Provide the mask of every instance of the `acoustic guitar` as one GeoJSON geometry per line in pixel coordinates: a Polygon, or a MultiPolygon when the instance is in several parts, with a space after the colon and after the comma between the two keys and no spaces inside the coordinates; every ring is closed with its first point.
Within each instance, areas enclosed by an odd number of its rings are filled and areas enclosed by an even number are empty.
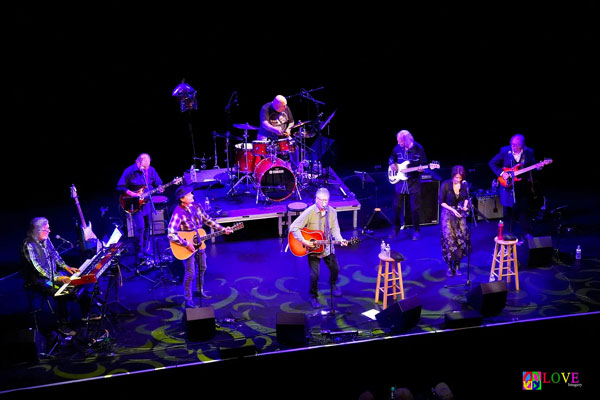
{"type": "MultiPolygon", "coordinates": [[[[207,234],[204,229],[200,229],[192,231],[179,231],[178,233],[179,237],[185,240],[189,243],[194,243],[195,251],[191,251],[185,246],[171,241],[170,244],[171,249],[175,257],[180,260],[185,260],[187,259],[198,251],[206,248],[205,240],[225,234],[225,230],[207,234]]],[[[231,227],[232,231],[236,231],[243,228],[243,221],[231,227]]]]}
{"type": "MultiPolygon", "coordinates": [[[[417,171],[422,168],[426,168],[427,166],[408,167],[410,162],[408,160],[396,165],[397,167],[397,171],[394,171],[391,166],[392,164],[388,167],[388,179],[391,184],[395,184],[401,181],[404,181],[408,179],[407,173],[417,171]]],[[[436,169],[440,168],[440,164],[436,161],[431,161],[433,162],[428,165],[429,169],[436,169]]]]}
{"type": "MultiPolygon", "coordinates": [[[[309,254],[322,253],[326,244],[330,243],[330,241],[325,239],[324,231],[302,228],[300,231],[304,239],[311,242],[312,246],[308,247],[294,237],[291,231],[288,236],[289,247],[293,255],[301,257],[309,254]]],[[[361,241],[356,236],[347,241],[349,245],[354,245],[359,243],[361,241]]],[[[343,242],[336,240],[332,240],[331,243],[335,245],[341,244],[343,242]]]]}

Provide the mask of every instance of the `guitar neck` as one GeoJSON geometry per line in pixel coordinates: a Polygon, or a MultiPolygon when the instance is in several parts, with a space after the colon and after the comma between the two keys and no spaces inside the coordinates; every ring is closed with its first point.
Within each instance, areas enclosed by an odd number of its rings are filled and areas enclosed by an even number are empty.
{"type": "Polygon", "coordinates": [[[539,162],[541,163],[538,163],[522,169],[520,169],[514,172],[514,176],[517,176],[524,173],[531,171],[531,170],[536,169],[544,165],[544,162],[539,162]]]}
{"type": "Polygon", "coordinates": [[[76,199],[75,197],[75,202],[77,207],[83,229],[87,229],[87,225],[81,209],[80,204],[77,197],[76,199]]]}

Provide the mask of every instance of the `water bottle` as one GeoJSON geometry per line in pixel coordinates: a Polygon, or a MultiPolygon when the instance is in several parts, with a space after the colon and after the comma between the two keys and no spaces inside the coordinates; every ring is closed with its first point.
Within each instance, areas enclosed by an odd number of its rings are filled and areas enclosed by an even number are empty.
{"type": "Polygon", "coordinates": [[[385,248],[385,254],[389,259],[391,256],[391,249],[389,244],[387,244],[385,248]]]}
{"type": "Polygon", "coordinates": [[[205,199],[204,206],[206,212],[207,210],[207,213],[210,209],[210,201],[208,196],[206,196],[205,199]]]}
{"type": "Polygon", "coordinates": [[[502,220],[500,220],[498,224],[498,240],[503,240],[503,234],[502,236],[503,231],[503,227],[504,225],[502,220]]]}
{"type": "Polygon", "coordinates": [[[581,247],[579,244],[576,249],[576,253],[575,260],[576,258],[576,263],[579,263],[581,260],[581,254],[582,252],[581,247]]]}
{"type": "Polygon", "coordinates": [[[196,172],[195,165],[192,164],[190,171],[190,180],[195,183],[197,181],[197,177],[196,172]]]}
{"type": "Polygon", "coordinates": [[[385,255],[386,248],[386,244],[385,241],[382,241],[381,244],[381,249],[380,254],[385,255]]]}

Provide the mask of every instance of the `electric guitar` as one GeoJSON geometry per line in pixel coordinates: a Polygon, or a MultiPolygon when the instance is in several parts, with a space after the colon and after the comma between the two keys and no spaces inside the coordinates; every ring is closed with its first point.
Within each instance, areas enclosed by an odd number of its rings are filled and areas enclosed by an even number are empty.
{"type": "MultiPolygon", "coordinates": [[[[304,228],[300,231],[304,239],[311,242],[312,246],[307,247],[293,236],[292,232],[289,232],[288,237],[289,246],[292,254],[299,257],[314,253],[322,253],[324,250],[324,246],[330,242],[329,240],[325,240],[325,236],[323,231],[304,228]]],[[[356,236],[347,241],[349,245],[354,245],[359,243],[361,241],[356,236]]],[[[335,245],[341,244],[343,242],[336,240],[332,240],[331,243],[335,245]]]]}
{"type": "Polygon", "coordinates": [[[97,237],[92,230],[92,222],[86,223],[78,198],[77,190],[74,184],[72,184],[71,189],[71,196],[74,200],[77,207],[80,219],[82,239],[81,240],[83,250],[89,250],[96,249],[96,251],[100,250],[101,244],[97,237]]]}
{"type": "MultiPolygon", "coordinates": [[[[204,229],[200,229],[192,231],[179,231],[178,233],[179,237],[185,240],[189,243],[194,243],[195,251],[191,251],[185,246],[171,241],[170,244],[171,249],[175,257],[179,260],[185,260],[187,259],[198,251],[206,248],[205,240],[225,234],[225,230],[207,234],[204,229]]],[[[235,231],[243,228],[243,221],[231,227],[232,230],[235,231]]]]}
{"type": "MultiPolygon", "coordinates": [[[[398,171],[394,171],[391,166],[394,164],[390,164],[388,171],[388,179],[391,184],[395,184],[400,181],[404,181],[408,179],[406,174],[412,172],[416,171],[427,166],[407,167],[410,162],[408,160],[398,164],[396,162],[397,170],[398,171]]],[[[436,161],[432,161],[429,165],[429,169],[435,169],[440,168],[440,164],[436,161]]]]}
{"type": "Polygon", "coordinates": [[[141,207],[147,202],[147,198],[151,195],[168,187],[174,184],[180,184],[184,178],[177,177],[171,181],[165,184],[159,186],[149,191],[144,192],[144,188],[139,189],[138,193],[140,193],[140,197],[133,196],[129,196],[125,194],[121,195],[119,200],[120,204],[124,211],[130,214],[133,214],[140,210],[141,207]]]}
{"type": "Polygon", "coordinates": [[[518,164],[511,168],[506,167],[502,169],[505,172],[509,172],[509,178],[505,180],[502,176],[498,177],[498,182],[504,187],[509,187],[513,185],[513,181],[519,181],[522,179],[516,177],[530,171],[534,169],[540,169],[544,166],[552,163],[552,159],[545,159],[545,160],[525,168],[521,169],[521,164],[518,164]]]}

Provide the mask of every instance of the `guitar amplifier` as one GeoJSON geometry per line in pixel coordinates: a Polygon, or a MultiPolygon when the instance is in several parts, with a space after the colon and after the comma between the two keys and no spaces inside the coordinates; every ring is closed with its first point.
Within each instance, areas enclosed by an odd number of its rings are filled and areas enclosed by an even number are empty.
{"type": "MultiPolygon", "coordinates": [[[[439,204],[438,197],[439,195],[440,181],[434,180],[430,181],[422,181],[421,194],[420,221],[420,225],[434,225],[439,223],[439,204]]],[[[412,216],[408,199],[405,199],[404,216],[405,226],[412,226],[412,216]]]]}
{"type": "MultiPolygon", "coordinates": [[[[166,234],[168,226],[169,221],[167,219],[167,210],[163,208],[164,209],[157,209],[155,214],[153,214],[153,230],[150,234],[157,235],[161,235],[166,234]]],[[[133,216],[129,214],[126,215],[127,231],[127,237],[129,238],[134,237],[134,229],[133,216]]]]}
{"type": "MultiPolygon", "coordinates": [[[[477,195],[477,199],[476,206],[480,213],[488,219],[498,219],[503,217],[503,207],[500,201],[499,194],[483,194],[477,195]]],[[[483,220],[482,216],[478,214],[477,217],[478,220],[483,220]]]]}

